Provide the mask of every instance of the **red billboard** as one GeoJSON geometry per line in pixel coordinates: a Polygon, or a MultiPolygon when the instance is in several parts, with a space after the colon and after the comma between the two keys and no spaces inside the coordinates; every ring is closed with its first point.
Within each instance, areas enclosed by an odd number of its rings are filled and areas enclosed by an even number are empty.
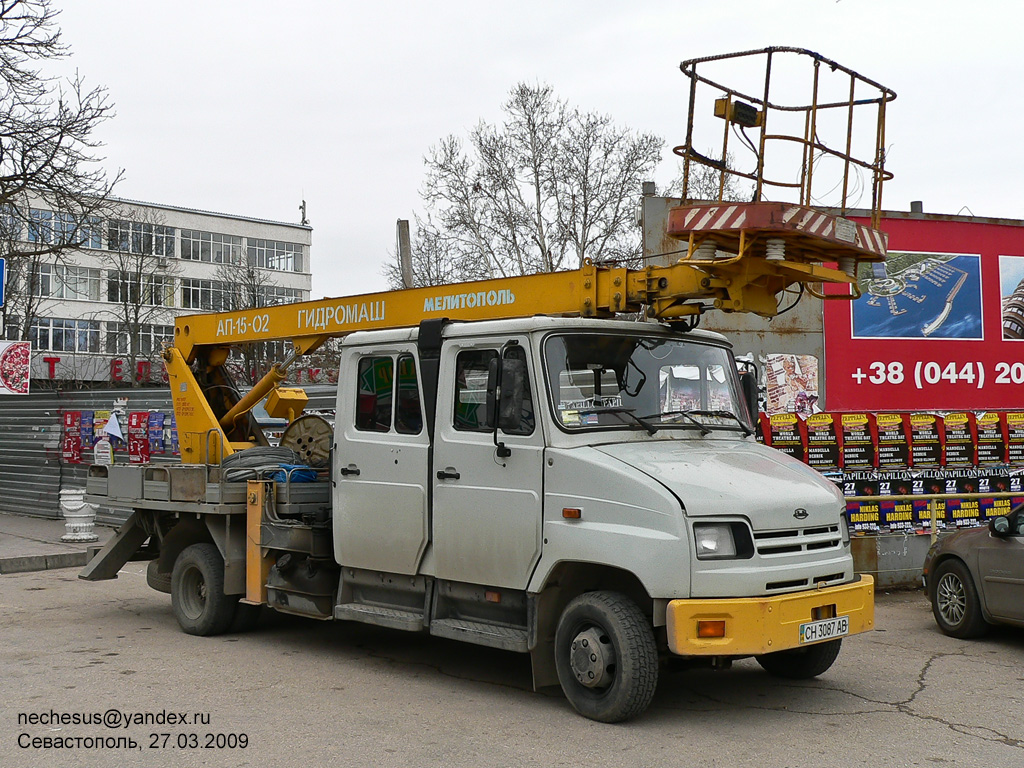
{"type": "Polygon", "coordinates": [[[831,411],[891,410],[895,411],[1021,409],[1024,395],[1024,225],[1013,222],[926,216],[913,218],[888,218],[881,225],[890,237],[886,264],[860,266],[859,282],[863,294],[853,301],[833,300],[824,303],[826,407],[831,411]]]}

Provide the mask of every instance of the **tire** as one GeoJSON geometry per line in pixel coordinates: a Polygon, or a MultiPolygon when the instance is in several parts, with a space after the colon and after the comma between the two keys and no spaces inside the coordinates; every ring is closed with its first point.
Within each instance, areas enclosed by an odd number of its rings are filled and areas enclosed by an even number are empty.
{"type": "Polygon", "coordinates": [[[813,678],[822,674],[830,668],[840,652],[842,640],[837,639],[808,646],[804,648],[797,648],[756,656],[755,659],[764,670],[777,677],[796,680],[813,678]]]}
{"type": "Polygon", "coordinates": [[[579,713],[588,718],[607,723],[620,722],[637,716],[646,710],[654,695],[657,685],[659,663],[657,648],[651,624],[636,604],[622,593],[599,591],[582,594],[570,602],[562,613],[555,635],[555,659],[558,678],[568,700],[579,713]]]}
{"type": "Polygon", "coordinates": [[[148,564],[146,577],[148,585],[153,589],[163,593],[170,594],[172,590],[172,575],[167,573],[159,573],[158,568],[159,560],[155,559],[148,564]]]}
{"type": "Polygon", "coordinates": [[[235,615],[238,599],[237,595],[225,595],[224,590],[224,562],[215,544],[199,543],[187,547],[179,554],[172,572],[171,585],[172,607],[179,624],[184,632],[194,635],[207,636],[223,633],[229,628],[235,615]]]}
{"type": "Polygon", "coordinates": [[[949,559],[940,563],[934,573],[934,586],[931,590],[931,599],[933,615],[941,631],[950,636],[964,639],[982,636],[987,632],[990,626],[983,616],[976,588],[968,568],[961,560],[949,559]]]}

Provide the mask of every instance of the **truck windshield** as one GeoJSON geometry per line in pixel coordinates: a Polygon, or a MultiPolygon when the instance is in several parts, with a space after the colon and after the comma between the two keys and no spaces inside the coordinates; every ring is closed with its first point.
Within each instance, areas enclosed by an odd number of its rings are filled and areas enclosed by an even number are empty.
{"type": "Polygon", "coordinates": [[[645,429],[652,434],[661,429],[698,429],[703,433],[716,429],[731,429],[750,434],[749,417],[741,395],[732,353],[724,348],[682,339],[626,334],[579,333],[551,335],[544,343],[547,382],[557,422],[563,427],[572,430],[613,428],[645,429]]]}

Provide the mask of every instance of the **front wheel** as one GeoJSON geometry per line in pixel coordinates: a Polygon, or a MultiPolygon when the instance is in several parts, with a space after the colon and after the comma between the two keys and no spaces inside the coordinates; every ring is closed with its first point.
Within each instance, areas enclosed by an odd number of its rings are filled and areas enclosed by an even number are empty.
{"type": "Polygon", "coordinates": [[[567,605],[559,621],[555,638],[555,657],[557,674],[562,688],[568,700],[579,713],[591,719],[610,723],[623,721],[641,714],[649,705],[656,690],[658,674],[658,652],[651,624],[636,604],[622,593],[599,591],[579,595],[567,605]]]}
{"type": "Polygon", "coordinates": [[[797,648],[756,656],[756,660],[763,669],[775,676],[790,679],[809,679],[822,674],[830,668],[840,652],[842,640],[838,639],[815,644],[802,648],[797,648]]]}
{"type": "Polygon", "coordinates": [[[223,633],[229,628],[235,615],[238,599],[238,595],[225,595],[224,590],[224,562],[216,546],[210,543],[192,544],[182,551],[175,562],[171,578],[171,594],[173,611],[183,631],[189,634],[207,636],[223,633]]]}
{"type": "Polygon", "coordinates": [[[979,598],[970,573],[966,565],[957,559],[944,560],[936,569],[934,577],[935,588],[931,591],[933,615],[941,631],[948,635],[963,639],[981,636],[990,628],[982,613],[979,598]]]}

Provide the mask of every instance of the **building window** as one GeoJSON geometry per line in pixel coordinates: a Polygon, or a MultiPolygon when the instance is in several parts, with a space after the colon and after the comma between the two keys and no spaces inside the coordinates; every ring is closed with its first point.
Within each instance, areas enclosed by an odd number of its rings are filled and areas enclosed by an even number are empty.
{"type": "Polygon", "coordinates": [[[225,284],[220,281],[193,279],[182,279],[181,284],[181,308],[190,309],[220,311],[229,305],[230,292],[225,284]]]}
{"type": "MultiPolygon", "coordinates": [[[[140,324],[139,329],[136,354],[148,356],[161,352],[164,347],[165,342],[170,343],[173,339],[174,327],[169,325],[140,324]]],[[[108,354],[122,355],[131,354],[130,337],[127,324],[118,322],[107,322],[106,327],[106,350],[108,354]]]]}
{"type": "Polygon", "coordinates": [[[30,329],[29,338],[35,349],[72,352],[99,352],[99,323],[95,321],[60,319],[40,319],[36,318],[30,329]]]}
{"type": "Polygon", "coordinates": [[[243,249],[243,241],[241,237],[191,230],[181,230],[181,259],[200,261],[222,264],[238,264],[242,261],[243,249]]]}
{"type": "Polygon", "coordinates": [[[29,242],[44,244],[62,244],[97,249],[101,248],[101,228],[99,219],[95,217],[79,218],[70,213],[54,212],[42,209],[29,209],[29,223],[27,237],[29,242]]]}
{"type": "Polygon", "coordinates": [[[292,303],[299,301],[302,297],[302,292],[298,289],[287,288],[278,286],[263,286],[261,290],[263,306],[269,306],[292,303]]]}
{"type": "Polygon", "coordinates": [[[155,306],[173,306],[174,296],[174,281],[171,277],[149,274],[141,275],[129,272],[117,271],[109,271],[107,279],[107,300],[112,303],[155,306]]]}
{"type": "Polygon", "coordinates": [[[174,279],[168,276],[152,275],[145,275],[142,300],[145,305],[156,306],[173,307],[175,290],[174,279]]]}
{"type": "Polygon", "coordinates": [[[248,242],[248,263],[253,266],[280,271],[292,271],[299,272],[303,270],[302,264],[303,246],[300,244],[250,238],[248,242]]]}
{"type": "Polygon", "coordinates": [[[92,268],[44,264],[39,266],[37,278],[34,282],[34,295],[43,298],[57,298],[62,299],[100,301],[101,270],[92,268]]]}
{"type": "Polygon", "coordinates": [[[174,246],[175,228],[145,223],[113,220],[108,222],[107,235],[107,246],[108,250],[130,253],[140,255],[174,256],[175,251],[174,246]]]}

